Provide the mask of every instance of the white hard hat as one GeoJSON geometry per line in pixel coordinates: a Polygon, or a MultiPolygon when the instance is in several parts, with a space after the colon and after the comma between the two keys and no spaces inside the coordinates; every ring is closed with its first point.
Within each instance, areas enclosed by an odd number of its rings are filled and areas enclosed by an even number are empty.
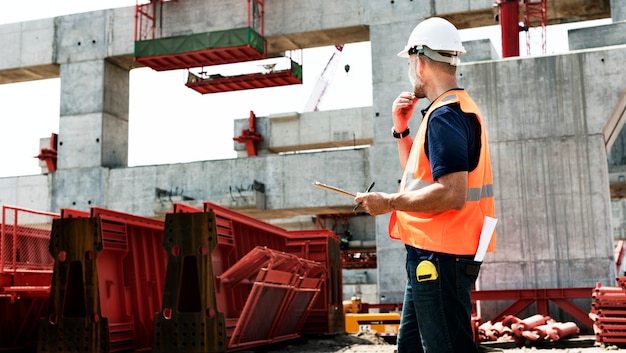
{"type": "Polygon", "coordinates": [[[460,33],[454,25],[445,19],[437,17],[431,17],[421,22],[414,28],[409,37],[407,44],[403,50],[396,55],[408,58],[410,50],[420,51],[425,47],[432,50],[426,50],[426,55],[437,61],[447,62],[452,65],[456,65],[459,61],[457,55],[465,53],[466,51],[462,44],[460,33]],[[445,55],[432,55],[436,58],[431,57],[432,52],[445,55]]]}

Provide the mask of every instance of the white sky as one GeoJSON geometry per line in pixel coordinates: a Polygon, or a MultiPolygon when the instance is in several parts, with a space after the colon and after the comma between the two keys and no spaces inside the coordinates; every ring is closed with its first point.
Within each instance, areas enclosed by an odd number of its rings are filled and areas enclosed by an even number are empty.
{"type": "MultiPolygon", "coordinates": [[[[187,162],[199,160],[234,158],[236,154],[233,149],[233,119],[247,118],[251,109],[258,116],[303,110],[314,86],[335,49],[331,47],[305,49],[303,61],[303,84],[226,93],[202,95],[184,86],[187,74],[184,70],[157,72],[149,68],[135,69],[130,72],[129,166],[187,162]]],[[[40,173],[39,162],[35,157],[39,152],[39,139],[58,133],[60,102],[60,78],[12,84],[0,85],[0,177],[36,174],[40,173]]],[[[353,43],[345,46],[338,63],[337,70],[320,105],[320,110],[328,110],[372,105],[370,43],[353,43]],[[347,64],[351,66],[347,74],[343,68],[347,64]]],[[[32,0],[28,1],[0,0],[0,24],[17,22],[114,7],[135,6],[135,0],[32,0]]],[[[500,51],[499,26],[462,31],[463,40],[491,38],[496,49],[500,51]]],[[[567,37],[552,39],[549,30],[548,41],[561,44],[548,49],[548,54],[567,51],[567,37]]],[[[554,31],[553,36],[565,36],[563,31],[554,31]]],[[[525,44],[520,51],[525,52],[525,44]]]]}

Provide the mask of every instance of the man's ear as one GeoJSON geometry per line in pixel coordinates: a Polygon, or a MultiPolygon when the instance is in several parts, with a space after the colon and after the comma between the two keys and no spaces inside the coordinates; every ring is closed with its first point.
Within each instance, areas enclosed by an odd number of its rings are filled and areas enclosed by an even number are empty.
{"type": "Polygon", "coordinates": [[[420,55],[418,55],[417,58],[419,69],[418,68],[418,72],[422,77],[425,68],[426,62],[422,56],[420,55]]]}

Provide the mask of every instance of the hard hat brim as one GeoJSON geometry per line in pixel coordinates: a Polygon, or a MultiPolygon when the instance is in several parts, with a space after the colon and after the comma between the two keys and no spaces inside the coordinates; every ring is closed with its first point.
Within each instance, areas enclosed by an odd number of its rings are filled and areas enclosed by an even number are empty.
{"type": "Polygon", "coordinates": [[[397,53],[397,56],[400,57],[405,58],[409,58],[408,50],[406,49],[404,50],[403,50],[397,53]]]}

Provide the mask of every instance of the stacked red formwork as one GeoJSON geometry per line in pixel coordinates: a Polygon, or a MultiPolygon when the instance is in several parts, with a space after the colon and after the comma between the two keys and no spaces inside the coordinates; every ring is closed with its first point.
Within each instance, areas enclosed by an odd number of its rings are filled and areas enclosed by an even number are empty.
{"type": "Polygon", "coordinates": [[[203,211],[175,203],[173,213],[167,215],[163,244],[168,254],[168,267],[162,309],[155,316],[153,352],[225,352],[260,346],[296,337],[310,326],[311,311],[317,313],[314,331],[336,334],[330,321],[335,311],[341,312],[341,286],[334,290],[327,286],[341,284],[341,272],[337,237],[330,231],[290,232],[267,223],[211,203],[205,203],[203,211]]]}
{"type": "Polygon", "coordinates": [[[165,275],[166,257],[161,244],[163,236],[163,221],[97,208],[92,208],[90,213],[63,209],[61,219],[56,219],[53,224],[49,251],[55,259],[48,313],[40,322],[38,344],[40,352],[98,352],[143,351],[151,349],[153,313],[160,309],[165,275]]]}
{"type": "Polygon", "coordinates": [[[594,322],[593,326],[596,338],[596,342],[603,344],[626,344],[626,277],[617,277],[617,286],[603,286],[598,282],[592,293],[592,301],[591,310],[589,316],[594,322]]]}

